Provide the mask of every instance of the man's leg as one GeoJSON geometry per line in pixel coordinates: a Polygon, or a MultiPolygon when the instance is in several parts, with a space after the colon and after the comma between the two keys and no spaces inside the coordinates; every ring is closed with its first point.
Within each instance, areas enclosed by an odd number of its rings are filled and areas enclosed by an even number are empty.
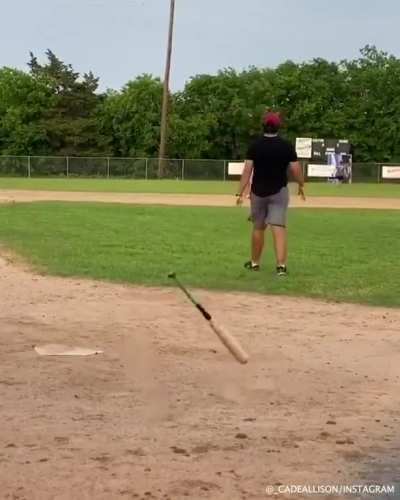
{"type": "Polygon", "coordinates": [[[271,226],[273,237],[275,253],[276,256],[277,270],[278,275],[286,275],[287,251],[286,225],[288,202],[289,204],[289,195],[287,187],[281,189],[281,191],[270,197],[270,203],[268,212],[267,223],[271,226]]]}
{"type": "Polygon", "coordinates": [[[265,232],[266,227],[264,224],[262,229],[260,229],[255,225],[252,232],[252,265],[259,265],[261,258],[264,246],[265,232]]]}
{"type": "Polygon", "coordinates": [[[271,228],[273,236],[274,246],[276,258],[277,267],[280,266],[286,266],[287,258],[287,247],[286,228],[281,226],[273,225],[272,224],[271,228]]]}
{"type": "Polygon", "coordinates": [[[245,267],[249,269],[258,270],[264,246],[264,238],[266,226],[265,220],[267,215],[267,210],[266,199],[255,195],[251,193],[251,219],[253,223],[253,228],[251,238],[251,261],[245,263],[245,267]]]}

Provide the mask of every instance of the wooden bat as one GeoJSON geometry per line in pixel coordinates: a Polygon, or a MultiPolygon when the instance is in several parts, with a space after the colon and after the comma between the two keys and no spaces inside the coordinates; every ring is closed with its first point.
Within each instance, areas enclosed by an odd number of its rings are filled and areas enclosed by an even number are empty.
{"type": "Polygon", "coordinates": [[[175,272],[168,274],[169,278],[174,280],[178,286],[195,306],[207,321],[211,328],[225,346],[231,353],[235,358],[236,360],[242,364],[247,364],[249,357],[236,339],[230,334],[219,326],[218,326],[213,322],[212,317],[209,313],[201,304],[197,302],[194,298],[178,279],[175,272]]]}
{"type": "Polygon", "coordinates": [[[215,325],[215,323],[211,320],[209,320],[209,324],[212,329],[217,335],[220,340],[231,353],[235,358],[236,360],[242,364],[246,364],[248,362],[249,356],[244,350],[236,339],[230,334],[219,326],[215,325]]]}

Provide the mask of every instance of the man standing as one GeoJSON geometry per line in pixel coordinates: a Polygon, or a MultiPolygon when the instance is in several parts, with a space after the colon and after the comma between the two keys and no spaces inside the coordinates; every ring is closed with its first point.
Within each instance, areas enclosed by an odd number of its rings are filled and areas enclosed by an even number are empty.
{"type": "Polygon", "coordinates": [[[250,270],[258,271],[264,244],[265,229],[270,226],[272,231],[276,258],[276,270],[279,277],[287,274],[287,253],[286,230],[287,211],[289,202],[288,184],[288,169],[298,184],[298,193],[305,201],[303,172],[294,147],[278,135],[282,121],[279,113],[267,112],[263,121],[264,134],[255,141],[249,148],[237,198],[237,205],[243,204],[243,197],[251,179],[251,218],[253,222],[252,243],[252,255],[251,260],[245,263],[245,267],[250,270]]]}

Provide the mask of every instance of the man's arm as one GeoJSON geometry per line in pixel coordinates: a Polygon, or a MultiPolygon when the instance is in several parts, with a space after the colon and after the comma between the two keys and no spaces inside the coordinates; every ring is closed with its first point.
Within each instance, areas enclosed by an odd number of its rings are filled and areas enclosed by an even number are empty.
{"type": "Polygon", "coordinates": [[[237,203],[238,205],[242,204],[243,200],[243,197],[250,180],[253,171],[254,165],[253,160],[246,160],[245,163],[244,169],[242,173],[241,179],[240,181],[239,190],[237,194],[237,203]]]}
{"type": "Polygon", "coordinates": [[[298,184],[298,193],[305,202],[304,184],[304,180],[303,171],[301,165],[299,161],[289,162],[289,169],[294,179],[298,184]]]}

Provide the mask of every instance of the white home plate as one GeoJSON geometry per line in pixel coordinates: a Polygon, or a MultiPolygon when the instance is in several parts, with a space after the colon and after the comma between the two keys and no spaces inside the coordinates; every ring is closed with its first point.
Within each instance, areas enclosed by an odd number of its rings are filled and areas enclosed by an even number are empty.
{"type": "Polygon", "coordinates": [[[87,348],[76,347],[56,344],[48,344],[41,346],[35,346],[35,350],[39,355],[44,356],[87,356],[99,354],[103,354],[103,351],[95,350],[87,348]]]}

